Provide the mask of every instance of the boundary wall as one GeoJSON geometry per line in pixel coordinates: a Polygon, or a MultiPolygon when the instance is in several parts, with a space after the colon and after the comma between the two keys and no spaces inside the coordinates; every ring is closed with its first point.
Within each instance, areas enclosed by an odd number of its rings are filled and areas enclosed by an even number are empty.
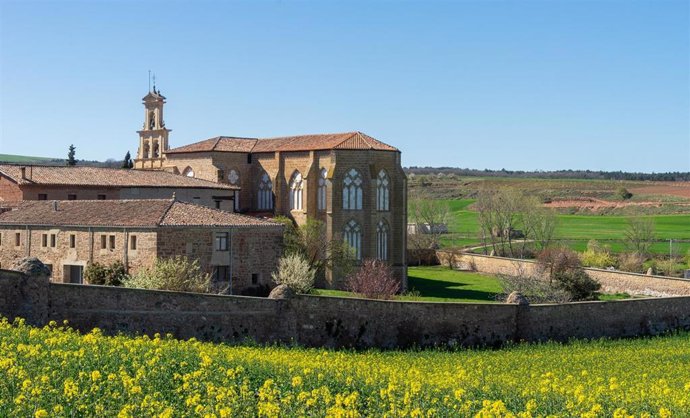
{"type": "MultiPolygon", "coordinates": [[[[625,292],[631,295],[660,297],[673,296],[690,296],[690,280],[665,276],[649,275],[610,270],[591,268],[584,268],[588,275],[601,283],[603,291],[609,293],[625,292]]],[[[496,275],[517,275],[524,274],[540,276],[538,265],[535,261],[466,253],[443,251],[437,251],[436,255],[441,265],[452,265],[454,269],[469,270],[496,275]]]]}
{"type": "Polygon", "coordinates": [[[479,346],[497,347],[509,342],[558,340],[565,341],[572,338],[627,337],[657,334],[676,329],[690,329],[690,297],[677,297],[600,302],[586,302],[555,305],[521,305],[478,303],[440,303],[384,301],[314,296],[299,296],[289,299],[273,299],[237,296],[226,296],[119,288],[115,287],[50,283],[46,277],[29,277],[17,272],[0,270],[0,314],[9,318],[23,317],[31,324],[41,326],[52,320],[67,320],[73,328],[86,332],[97,327],[110,334],[119,333],[140,334],[169,333],[180,339],[195,338],[206,341],[237,343],[249,340],[259,343],[286,343],[312,347],[349,348],[384,348],[479,346]]]}

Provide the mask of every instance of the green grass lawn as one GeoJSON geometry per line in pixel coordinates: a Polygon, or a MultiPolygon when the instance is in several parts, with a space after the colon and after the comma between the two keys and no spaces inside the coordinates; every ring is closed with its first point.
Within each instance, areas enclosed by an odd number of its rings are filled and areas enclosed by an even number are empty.
{"type": "Polygon", "coordinates": [[[53,160],[54,158],[41,157],[25,156],[18,155],[0,154],[0,162],[13,163],[24,163],[43,162],[47,162],[53,160]]]}
{"type": "MultiPolygon", "coordinates": [[[[398,296],[396,300],[409,301],[455,302],[496,302],[495,296],[503,291],[501,285],[496,277],[477,273],[451,270],[447,267],[437,266],[408,267],[408,287],[412,294],[398,296]]],[[[311,293],[317,295],[347,297],[356,297],[351,293],[346,291],[326,289],[316,289],[311,293]]]]}

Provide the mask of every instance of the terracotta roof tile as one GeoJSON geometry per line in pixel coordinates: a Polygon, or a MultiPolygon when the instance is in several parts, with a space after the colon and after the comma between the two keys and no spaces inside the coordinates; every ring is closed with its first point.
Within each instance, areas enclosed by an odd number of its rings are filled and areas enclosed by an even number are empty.
{"type": "Polygon", "coordinates": [[[230,137],[221,136],[180,147],[172,149],[166,152],[171,154],[180,153],[218,151],[252,153],[284,151],[299,151],[343,149],[398,151],[398,149],[375,139],[361,132],[349,132],[345,133],[305,135],[295,136],[259,139],[230,137]]]}
{"type": "Polygon", "coordinates": [[[65,201],[23,201],[16,210],[0,213],[0,225],[68,226],[135,227],[163,227],[178,226],[201,227],[262,227],[269,226],[280,227],[280,224],[248,216],[193,204],[164,199],[140,199],[138,200],[87,200],[65,201]]]}
{"type": "Polygon", "coordinates": [[[44,166],[0,165],[0,172],[20,185],[68,185],[91,186],[120,187],[161,187],[229,189],[238,189],[238,187],[179,175],[164,171],[135,170],[92,167],[44,166]],[[21,170],[24,166],[27,179],[22,179],[21,170]]]}

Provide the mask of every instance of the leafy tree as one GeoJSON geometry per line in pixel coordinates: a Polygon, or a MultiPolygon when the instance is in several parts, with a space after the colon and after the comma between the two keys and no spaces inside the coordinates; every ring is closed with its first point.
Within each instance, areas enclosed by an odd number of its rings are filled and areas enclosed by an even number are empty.
{"type": "Polygon", "coordinates": [[[72,144],[71,144],[68,151],[67,166],[75,166],[77,163],[75,156],[76,147],[72,144]]]}
{"type": "Polygon", "coordinates": [[[543,272],[548,276],[550,284],[566,292],[571,296],[572,300],[590,300],[595,298],[597,291],[601,288],[601,284],[589,276],[583,268],[578,254],[574,251],[567,248],[549,248],[538,255],[539,270],[543,272]]]}
{"type": "Polygon", "coordinates": [[[298,253],[290,253],[282,257],[279,261],[277,272],[273,272],[271,276],[276,284],[280,285],[283,284],[287,286],[297,293],[308,293],[314,286],[315,275],[316,271],[310,266],[309,262],[298,253]]]}
{"type": "Polygon", "coordinates": [[[129,151],[127,151],[127,152],[122,163],[122,164],[121,168],[125,169],[129,169],[133,168],[133,162],[129,151]]]}
{"type": "Polygon", "coordinates": [[[305,224],[298,226],[289,218],[282,216],[278,216],[273,220],[284,224],[283,242],[285,254],[300,254],[318,274],[324,274],[328,269],[337,277],[346,277],[352,270],[354,259],[354,253],[344,241],[336,239],[329,240],[326,233],[325,223],[309,217],[305,224]]]}

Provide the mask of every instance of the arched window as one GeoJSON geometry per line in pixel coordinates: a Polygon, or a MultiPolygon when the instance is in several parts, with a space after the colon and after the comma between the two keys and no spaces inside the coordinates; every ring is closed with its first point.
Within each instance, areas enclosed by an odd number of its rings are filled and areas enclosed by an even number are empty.
{"type": "Polygon", "coordinates": [[[361,174],[355,169],[350,169],[346,174],[343,183],[343,209],[348,210],[362,210],[362,184],[363,182],[361,174]]]}
{"type": "Polygon", "coordinates": [[[269,176],[265,171],[260,178],[260,182],[258,188],[258,210],[269,210],[273,209],[273,199],[272,182],[269,176]]]}
{"type": "Polygon", "coordinates": [[[236,169],[231,169],[228,173],[227,177],[228,181],[231,185],[237,185],[239,182],[240,176],[239,178],[239,173],[236,169]]]}
{"type": "Polygon", "coordinates": [[[362,234],[360,225],[354,220],[350,220],[345,226],[343,230],[343,239],[354,251],[355,256],[357,260],[361,260],[361,251],[362,245],[361,240],[362,234]]]}
{"type": "Polygon", "coordinates": [[[377,226],[377,258],[380,260],[388,260],[388,239],[389,229],[387,224],[384,220],[380,220],[377,226]]]}
{"type": "Polygon", "coordinates": [[[377,179],[377,210],[382,211],[389,211],[389,199],[390,193],[389,189],[390,181],[388,176],[385,170],[381,170],[378,174],[377,179]]]}
{"type": "Polygon", "coordinates": [[[187,166],[183,172],[183,175],[189,177],[194,177],[195,175],[195,174],[192,168],[188,166],[188,168],[187,166]]]}
{"type": "Polygon", "coordinates": [[[289,185],[290,189],[289,200],[290,210],[303,210],[303,179],[301,174],[299,171],[295,171],[292,176],[289,185]]]}
{"type": "Polygon", "coordinates": [[[318,185],[317,202],[318,210],[322,211],[327,209],[327,193],[328,181],[327,177],[328,171],[324,168],[322,168],[318,180],[318,185]]]}

